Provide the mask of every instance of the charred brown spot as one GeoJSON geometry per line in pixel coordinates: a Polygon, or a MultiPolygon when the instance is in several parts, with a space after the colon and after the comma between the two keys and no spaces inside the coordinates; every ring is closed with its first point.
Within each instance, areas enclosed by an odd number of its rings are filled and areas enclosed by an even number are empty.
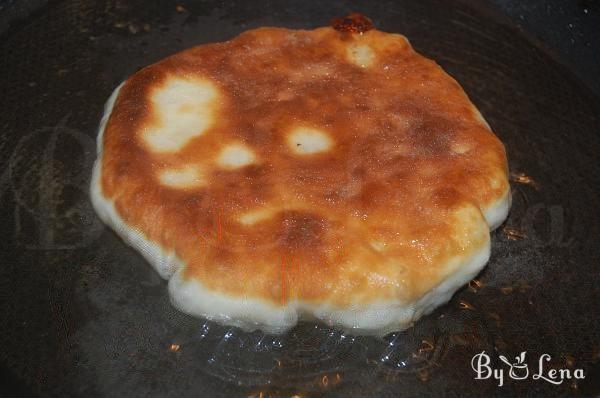
{"type": "Polygon", "coordinates": [[[329,24],[335,29],[342,32],[357,33],[362,33],[367,31],[373,29],[373,25],[372,20],[363,15],[359,13],[352,13],[345,17],[341,17],[333,19],[329,24]]]}

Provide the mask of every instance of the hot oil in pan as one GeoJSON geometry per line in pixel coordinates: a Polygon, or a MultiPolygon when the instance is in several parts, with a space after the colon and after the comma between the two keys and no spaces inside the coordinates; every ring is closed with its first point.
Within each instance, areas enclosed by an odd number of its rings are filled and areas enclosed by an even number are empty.
{"type": "Polygon", "coordinates": [[[448,352],[456,347],[475,346],[488,350],[493,349],[493,338],[486,330],[484,316],[470,305],[457,305],[423,318],[407,331],[389,334],[381,338],[356,336],[315,323],[301,323],[285,335],[268,335],[261,331],[245,332],[237,328],[225,327],[209,321],[202,324],[198,330],[179,335],[166,349],[171,351],[173,355],[193,357],[203,371],[228,383],[253,387],[273,385],[282,385],[303,390],[321,390],[334,388],[344,380],[376,375],[392,382],[406,376],[426,383],[441,365],[448,352]]]}

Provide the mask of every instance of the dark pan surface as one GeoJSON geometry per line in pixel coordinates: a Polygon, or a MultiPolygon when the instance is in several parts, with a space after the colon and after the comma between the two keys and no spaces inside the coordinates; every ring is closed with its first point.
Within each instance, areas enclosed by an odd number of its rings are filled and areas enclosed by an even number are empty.
{"type": "Polygon", "coordinates": [[[600,100],[574,78],[571,73],[496,13],[466,2],[429,1],[249,2],[157,2],[108,0],[53,2],[0,37],[0,215],[0,353],[2,394],[57,396],[333,396],[542,396],[571,395],[594,396],[600,392],[599,286],[600,188],[600,100]],[[95,135],[104,102],[118,83],[143,66],[186,47],[226,39],[249,28],[267,25],[311,28],[327,24],[330,19],[356,10],[370,16],[381,30],[405,33],[418,51],[436,60],[461,83],[507,147],[513,177],[514,206],[506,225],[493,234],[493,258],[475,283],[459,292],[452,301],[404,332],[381,339],[348,336],[323,326],[301,325],[283,338],[243,332],[188,317],[171,308],[164,281],[95,217],[86,192],[95,152],[95,135]],[[475,380],[470,358],[483,350],[491,354],[498,368],[497,353],[511,358],[525,350],[533,369],[542,353],[553,356],[549,368],[584,368],[586,379],[553,385],[542,380],[508,381],[500,388],[494,380],[475,380]]]}

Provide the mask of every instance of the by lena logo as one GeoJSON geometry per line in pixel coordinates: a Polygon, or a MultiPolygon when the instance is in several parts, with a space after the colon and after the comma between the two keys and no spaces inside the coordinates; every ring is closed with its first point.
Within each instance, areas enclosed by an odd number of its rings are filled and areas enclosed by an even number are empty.
{"type": "MultiPolygon", "coordinates": [[[[513,380],[524,380],[530,377],[530,372],[529,367],[526,361],[526,351],[521,352],[512,363],[503,355],[498,356],[500,360],[505,366],[496,369],[491,366],[491,357],[483,351],[481,353],[474,355],[471,361],[471,365],[476,375],[475,380],[495,379],[501,388],[504,384],[506,367],[508,370],[508,377],[513,380]]],[[[531,373],[532,380],[541,380],[556,385],[562,384],[565,380],[576,379],[585,379],[583,369],[546,369],[545,365],[551,360],[550,354],[543,354],[538,358],[537,365],[537,369],[531,373]]]]}
{"type": "Polygon", "coordinates": [[[515,380],[522,380],[527,378],[529,374],[528,366],[525,362],[526,353],[524,350],[519,356],[515,357],[515,363],[512,365],[504,355],[499,356],[500,360],[509,366],[509,377],[515,380]]]}

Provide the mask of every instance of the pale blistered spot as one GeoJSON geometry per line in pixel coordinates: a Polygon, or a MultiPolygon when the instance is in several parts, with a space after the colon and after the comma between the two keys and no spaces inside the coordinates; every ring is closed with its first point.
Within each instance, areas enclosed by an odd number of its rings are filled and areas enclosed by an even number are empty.
{"type": "Polygon", "coordinates": [[[241,144],[232,144],[223,149],[218,157],[217,162],[221,167],[228,168],[240,168],[246,166],[255,162],[256,158],[252,150],[249,148],[241,144]]]}
{"type": "Polygon", "coordinates": [[[454,153],[459,154],[463,154],[471,150],[471,146],[469,144],[465,143],[455,143],[451,145],[451,149],[454,153]]]}
{"type": "Polygon", "coordinates": [[[240,216],[238,220],[241,224],[248,225],[252,225],[256,223],[267,219],[273,216],[274,210],[270,208],[262,208],[264,209],[253,210],[246,213],[240,216]]]}
{"type": "Polygon", "coordinates": [[[209,80],[197,79],[169,78],[166,83],[152,93],[151,101],[154,120],[144,133],[143,138],[148,147],[154,152],[172,152],[177,151],[184,147],[190,140],[203,134],[213,122],[214,112],[214,102],[218,95],[216,87],[209,80]]]}
{"type": "Polygon", "coordinates": [[[162,170],[159,175],[159,181],[164,185],[173,188],[181,189],[196,188],[205,185],[206,182],[202,172],[198,166],[189,165],[181,168],[170,169],[162,170]]]}
{"type": "Polygon", "coordinates": [[[372,65],[375,58],[375,55],[373,51],[368,45],[363,44],[361,45],[351,45],[347,47],[347,56],[350,61],[351,62],[361,67],[368,67],[372,65]]]}
{"type": "Polygon", "coordinates": [[[287,142],[290,148],[294,153],[302,155],[312,154],[326,151],[334,144],[328,134],[319,130],[310,128],[297,128],[290,133],[287,138],[287,142]]]}

